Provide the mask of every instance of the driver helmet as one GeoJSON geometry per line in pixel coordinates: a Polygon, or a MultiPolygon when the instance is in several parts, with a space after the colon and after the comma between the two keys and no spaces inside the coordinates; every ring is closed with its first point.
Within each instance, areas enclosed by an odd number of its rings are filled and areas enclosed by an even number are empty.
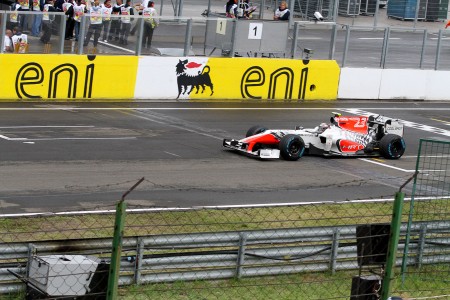
{"type": "Polygon", "coordinates": [[[325,130],[329,128],[329,125],[325,123],[321,123],[319,126],[319,130],[321,133],[325,131],[325,130]]]}

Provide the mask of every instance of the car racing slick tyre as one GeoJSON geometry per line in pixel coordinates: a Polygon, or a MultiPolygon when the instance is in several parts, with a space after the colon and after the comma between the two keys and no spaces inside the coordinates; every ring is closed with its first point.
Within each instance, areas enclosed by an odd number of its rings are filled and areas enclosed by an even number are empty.
{"type": "Polygon", "coordinates": [[[298,160],[303,154],[305,150],[305,145],[303,140],[300,136],[292,134],[288,134],[281,139],[279,145],[280,154],[282,158],[286,160],[293,161],[298,160]]]}
{"type": "Polygon", "coordinates": [[[259,125],[254,125],[256,126],[253,126],[247,131],[246,136],[247,137],[255,135],[263,132],[267,130],[268,129],[264,127],[259,125]]]}
{"type": "Polygon", "coordinates": [[[384,158],[389,159],[398,159],[404,154],[406,147],[404,139],[401,136],[393,134],[387,134],[381,138],[379,146],[380,146],[380,153],[384,158]]]}

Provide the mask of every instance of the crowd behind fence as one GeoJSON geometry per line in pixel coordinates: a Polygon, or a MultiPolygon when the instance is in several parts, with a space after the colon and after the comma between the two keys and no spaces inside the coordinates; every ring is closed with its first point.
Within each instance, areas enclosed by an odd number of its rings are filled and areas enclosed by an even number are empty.
{"type": "MultiPolygon", "coordinates": [[[[341,24],[334,21],[315,22],[311,21],[295,21],[292,25],[281,28],[279,22],[258,19],[242,20],[217,17],[197,18],[175,17],[156,17],[158,25],[153,31],[152,38],[144,40],[147,35],[145,17],[139,15],[131,16],[131,26],[124,27],[122,16],[111,16],[111,26],[103,26],[100,33],[92,33],[89,13],[80,18],[79,37],[66,37],[66,17],[61,13],[48,13],[55,16],[51,25],[51,38],[47,41],[43,39],[42,33],[38,36],[28,35],[27,40],[28,46],[26,52],[32,54],[85,54],[163,56],[217,56],[270,57],[302,59],[327,59],[336,60],[341,67],[403,68],[446,70],[450,69],[450,44],[443,25],[440,29],[432,30],[425,28],[341,24]],[[250,27],[259,23],[266,33],[257,40],[250,36],[250,27]],[[218,29],[220,24],[226,29],[222,31],[218,29]],[[119,24],[113,28],[112,23],[119,24]]],[[[0,15],[1,22],[0,33],[4,37],[7,29],[13,29],[15,24],[8,22],[13,12],[3,11],[0,15]]],[[[36,17],[37,12],[19,12],[23,16],[36,17]]],[[[2,38],[0,52],[5,53],[5,40],[2,38]]]]}

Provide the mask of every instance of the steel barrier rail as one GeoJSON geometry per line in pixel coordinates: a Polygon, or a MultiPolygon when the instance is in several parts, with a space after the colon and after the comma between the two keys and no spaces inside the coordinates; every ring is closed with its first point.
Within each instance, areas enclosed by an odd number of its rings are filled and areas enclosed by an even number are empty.
{"type": "MultiPolygon", "coordinates": [[[[296,21],[290,26],[287,38],[274,34],[280,39],[285,40],[285,51],[281,41],[274,43],[272,40],[274,35],[270,31],[279,31],[272,20],[254,19],[239,22],[234,19],[208,17],[204,18],[171,17],[167,16],[158,17],[160,25],[153,35],[152,48],[142,47],[143,16],[133,15],[132,22],[139,25],[135,35],[129,37],[129,45],[125,46],[111,40],[107,42],[100,40],[97,47],[83,46],[82,42],[89,29],[89,13],[82,17],[79,42],[66,41],[62,38],[65,31],[64,13],[57,12],[48,14],[55,17],[51,44],[41,44],[38,37],[29,36],[29,53],[42,54],[94,54],[113,55],[121,55],[125,54],[143,56],[149,55],[172,56],[212,56],[215,49],[227,49],[220,54],[234,56],[236,51],[243,56],[253,56],[257,53],[280,53],[282,57],[298,58],[306,55],[307,59],[326,59],[336,60],[341,67],[402,68],[450,70],[450,59],[440,53],[449,45],[443,28],[430,33],[427,29],[400,27],[387,27],[348,25],[331,22],[296,21]],[[243,28],[250,22],[254,24],[265,24],[261,39],[249,39],[251,34],[245,28],[244,32],[231,30],[238,27],[243,28]],[[367,38],[376,33],[384,32],[384,36],[374,38],[372,43],[361,41],[355,35],[364,31],[367,38]],[[354,50],[364,47],[365,54],[351,55],[354,50]],[[219,30],[219,23],[228,23],[228,29],[223,31],[219,30]],[[408,44],[413,43],[415,47],[406,47],[402,37],[409,37],[408,44]],[[400,60],[396,58],[406,56],[413,57],[409,60],[400,60]],[[411,33],[416,33],[418,38],[411,38],[411,33]],[[267,35],[271,36],[271,42],[267,42],[267,35]],[[373,59],[367,60],[368,52],[373,59]],[[394,39],[391,34],[399,35],[394,39]],[[396,47],[401,50],[392,51],[396,47]],[[309,53],[304,53],[306,48],[309,53]]],[[[0,19],[9,20],[10,11],[0,11],[0,19]]],[[[5,36],[6,22],[0,25],[0,35],[5,36]]],[[[22,11],[19,14],[30,17],[39,13],[22,11]]],[[[0,53],[4,53],[4,40],[0,39],[0,53]]],[[[112,19],[117,19],[117,16],[111,16],[112,19]]]]}
{"type": "MultiPolygon", "coordinates": [[[[124,238],[119,284],[170,282],[181,280],[222,279],[228,278],[284,274],[315,271],[357,270],[356,226],[301,228],[209,233],[195,233],[124,238]],[[142,258],[136,261],[136,256],[142,258]]],[[[9,269],[19,274],[25,274],[28,257],[34,251],[39,255],[59,254],[65,249],[64,254],[73,253],[88,255],[96,254],[107,259],[111,250],[112,238],[96,239],[53,241],[41,241],[22,243],[0,243],[0,284],[0,294],[18,292],[25,287],[6,270],[9,269]]],[[[450,262],[450,222],[423,222],[413,224],[412,235],[418,237],[412,245],[408,264],[419,266],[427,264],[450,262]]],[[[401,236],[406,233],[406,224],[402,224],[401,236]]],[[[404,244],[400,244],[398,252],[402,251],[404,244]]],[[[401,265],[401,259],[397,259],[397,265],[401,265]]]]}

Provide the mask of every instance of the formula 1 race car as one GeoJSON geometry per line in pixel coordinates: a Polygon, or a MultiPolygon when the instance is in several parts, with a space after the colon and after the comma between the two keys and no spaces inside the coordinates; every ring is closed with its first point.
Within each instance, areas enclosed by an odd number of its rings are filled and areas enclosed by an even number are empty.
{"type": "Polygon", "coordinates": [[[323,123],[316,127],[308,129],[298,126],[293,130],[269,129],[259,125],[251,127],[247,132],[246,138],[240,140],[228,139],[223,140],[224,147],[244,153],[251,156],[263,159],[272,159],[281,157],[286,160],[296,161],[305,154],[312,155],[356,157],[377,157],[381,156],[388,159],[398,159],[404,154],[406,146],[403,137],[403,125],[399,120],[387,118],[380,115],[362,116],[342,116],[338,113],[333,113],[329,123],[323,123]]]}

